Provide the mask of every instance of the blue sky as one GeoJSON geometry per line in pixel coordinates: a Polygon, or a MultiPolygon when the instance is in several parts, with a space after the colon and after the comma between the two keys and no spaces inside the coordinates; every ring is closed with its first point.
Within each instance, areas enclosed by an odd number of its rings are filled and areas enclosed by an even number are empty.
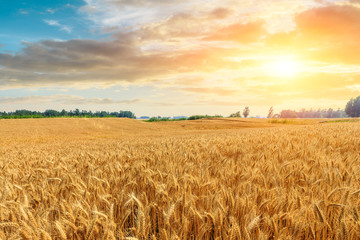
{"type": "Polygon", "coordinates": [[[43,39],[61,39],[66,40],[74,38],[79,38],[90,37],[88,26],[89,22],[79,16],[78,11],[79,7],[83,5],[83,1],[61,1],[57,0],[51,1],[41,1],[37,0],[31,1],[23,1],[16,0],[12,1],[3,1],[0,10],[0,15],[1,43],[5,45],[2,50],[17,51],[21,50],[22,45],[22,41],[33,42],[43,39]],[[51,26],[45,21],[57,21],[60,25],[69,27],[69,30],[61,30],[61,26],[51,26]]]}
{"type": "Polygon", "coordinates": [[[86,110],[130,110],[139,115],[162,116],[202,114],[230,114],[250,105],[251,115],[265,115],[272,105],[277,112],[287,108],[342,108],[349,98],[360,95],[360,56],[358,45],[360,38],[360,0],[285,0],[263,1],[239,0],[130,0],[18,1],[0,1],[0,111],[12,111],[18,109],[43,110],[51,108],[56,110],[78,108],[86,110]]]}

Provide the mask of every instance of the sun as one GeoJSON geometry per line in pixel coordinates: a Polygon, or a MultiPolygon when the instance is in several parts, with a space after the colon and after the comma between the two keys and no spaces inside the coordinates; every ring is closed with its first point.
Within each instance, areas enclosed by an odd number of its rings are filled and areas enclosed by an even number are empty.
{"type": "Polygon", "coordinates": [[[279,57],[274,59],[265,65],[265,71],[266,71],[268,75],[279,77],[293,77],[300,73],[302,70],[302,65],[297,61],[292,58],[288,57],[279,57]]]}

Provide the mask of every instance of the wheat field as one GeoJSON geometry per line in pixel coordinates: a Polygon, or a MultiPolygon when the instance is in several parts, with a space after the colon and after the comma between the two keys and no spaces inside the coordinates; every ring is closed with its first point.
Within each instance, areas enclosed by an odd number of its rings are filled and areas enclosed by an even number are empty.
{"type": "Polygon", "coordinates": [[[0,120],[0,239],[208,239],[360,239],[360,148],[360,123],[319,123],[316,119],[290,124],[272,124],[265,120],[224,119],[177,122],[149,123],[127,119],[28,119],[24,120],[0,120]]]}

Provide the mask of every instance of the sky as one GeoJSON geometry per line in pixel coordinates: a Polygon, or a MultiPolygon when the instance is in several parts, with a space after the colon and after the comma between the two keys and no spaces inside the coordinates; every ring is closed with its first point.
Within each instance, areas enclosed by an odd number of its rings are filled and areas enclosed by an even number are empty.
{"type": "Polygon", "coordinates": [[[138,116],[188,116],[196,114],[220,114],[225,116],[250,106],[250,116],[266,116],[271,105],[278,114],[282,109],[343,108],[349,99],[360,95],[360,0],[138,0],[31,0],[0,1],[0,111],[12,111],[19,109],[42,111],[47,109],[72,110],[76,108],[95,111],[100,110],[111,111],[130,110],[138,116]]]}

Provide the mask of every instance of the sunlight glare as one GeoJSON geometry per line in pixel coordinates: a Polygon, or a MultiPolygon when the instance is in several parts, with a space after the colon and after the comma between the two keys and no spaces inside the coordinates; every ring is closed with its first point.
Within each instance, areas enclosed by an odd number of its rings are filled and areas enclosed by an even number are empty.
{"type": "Polygon", "coordinates": [[[278,58],[274,60],[274,61],[267,64],[265,68],[267,73],[272,76],[283,77],[292,77],[296,75],[301,72],[301,64],[292,58],[286,57],[281,57],[283,58],[278,58]]]}

